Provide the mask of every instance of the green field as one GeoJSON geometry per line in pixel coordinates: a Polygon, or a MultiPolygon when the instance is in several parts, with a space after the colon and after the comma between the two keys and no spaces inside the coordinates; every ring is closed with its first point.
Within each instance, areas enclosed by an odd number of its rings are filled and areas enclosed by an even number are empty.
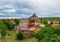
{"type": "Polygon", "coordinates": [[[3,40],[3,42],[37,42],[37,39],[33,38],[26,38],[22,40],[18,40],[16,39],[16,35],[15,31],[9,31],[10,35],[11,36],[6,35],[3,40]]]}

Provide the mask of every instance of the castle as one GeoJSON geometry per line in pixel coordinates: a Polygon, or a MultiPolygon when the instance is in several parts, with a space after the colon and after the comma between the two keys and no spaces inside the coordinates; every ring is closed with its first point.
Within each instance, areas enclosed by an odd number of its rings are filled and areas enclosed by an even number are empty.
{"type": "Polygon", "coordinates": [[[34,12],[33,15],[31,17],[22,19],[20,20],[20,24],[18,25],[25,27],[29,27],[30,29],[34,28],[32,29],[35,30],[39,24],[40,22],[40,21],[38,17],[34,12]]]}

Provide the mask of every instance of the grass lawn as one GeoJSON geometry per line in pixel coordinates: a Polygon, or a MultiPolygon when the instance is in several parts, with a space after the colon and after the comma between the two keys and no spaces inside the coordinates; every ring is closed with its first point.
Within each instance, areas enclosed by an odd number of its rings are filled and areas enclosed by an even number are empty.
{"type": "Polygon", "coordinates": [[[3,42],[37,42],[37,39],[33,38],[26,38],[22,40],[18,40],[16,39],[16,35],[15,31],[9,31],[10,35],[9,37],[7,34],[3,40],[3,42]]]}
{"type": "Polygon", "coordinates": [[[15,41],[18,42],[36,42],[38,41],[34,38],[29,38],[19,41],[15,41]]]}

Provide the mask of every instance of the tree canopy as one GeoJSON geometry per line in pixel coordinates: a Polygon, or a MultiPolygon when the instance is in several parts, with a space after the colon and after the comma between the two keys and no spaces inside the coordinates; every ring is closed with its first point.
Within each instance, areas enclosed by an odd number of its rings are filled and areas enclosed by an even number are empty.
{"type": "Polygon", "coordinates": [[[55,27],[47,26],[43,28],[38,31],[37,32],[35,36],[38,40],[40,42],[60,42],[60,26],[55,27]]]}

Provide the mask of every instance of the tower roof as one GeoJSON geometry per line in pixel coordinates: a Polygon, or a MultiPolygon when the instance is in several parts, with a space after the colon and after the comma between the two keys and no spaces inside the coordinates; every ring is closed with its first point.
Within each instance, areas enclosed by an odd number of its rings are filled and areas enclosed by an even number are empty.
{"type": "Polygon", "coordinates": [[[32,13],[34,14],[30,17],[29,16],[29,20],[32,19],[38,19],[38,15],[37,17],[36,13],[32,13]]]}
{"type": "Polygon", "coordinates": [[[32,13],[34,14],[30,17],[39,17],[35,14],[37,13],[32,13]]]}

